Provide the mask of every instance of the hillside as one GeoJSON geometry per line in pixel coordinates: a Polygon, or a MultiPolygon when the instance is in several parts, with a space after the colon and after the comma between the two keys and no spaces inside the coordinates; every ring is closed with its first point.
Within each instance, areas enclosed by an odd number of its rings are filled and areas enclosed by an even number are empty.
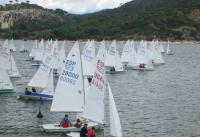
{"type": "Polygon", "coordinates": [[[0,37],[3,38],[10,38],[12,37],[18,39],[23,38],[27,38],[31,39],[43,37],[45,38],[52,37],[56,37],[53,33],[51,29],[51,28],[55,28],[66,21],[67,17],[63,15],[64,11],[58,10],[53,10],[45,9],[39,6],[31,4],[21,3],[23,4],[9,4],[5,6],[1,6],[0,9],[0,37]]]}
{"type": "MultiPolygon", "coordinates": [[[[51,10],[46,10],[42,8],[38,10],[45,10],[44,15],[50,14],[54,14],[59,15],[57,19],[54,18],[54,16],[49,16],[44,19],[40,18],[37,23],[37,25],[29,19],[25,18],[25,22],[21,22],[17,21],[11,28],[5,29],[1,29],[0,36],[5,38],[12,36],[7,32],[15,32],[11,34],[15,38],[39,38],[43,37],[47,38],[68,39],[86,39],[90,38],[97,39],[137,39],[135,40],[143,39],[152,40],[150,39],[175,40],[200,40],[200,0],[134,0],[127,3],[118,8],[110,10],[104,10],[96,13],[78,16],[79,15],[63,15],[64,11],[57,13],[51,10]],[[44,35],[40,35],[43,31],[44,35]]],[[[31,12],[30,7],[27,11],[31,12]]],[[[0,13],[1,16],[1,10],[0,13]]]]}

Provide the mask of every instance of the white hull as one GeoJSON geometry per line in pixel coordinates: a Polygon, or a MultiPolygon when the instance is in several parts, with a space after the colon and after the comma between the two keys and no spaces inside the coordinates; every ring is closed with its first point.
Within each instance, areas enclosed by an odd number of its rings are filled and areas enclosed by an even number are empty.
{"type": "Polygon", "coordinates": [[[66,133],[67,137],[80,137],[80,133],[78,132],[72,132],[67,134],[66,133]]]}
{"type": "Polygon", "coordinates": [[[131,68],[134,70],[147,71],[153,71],[154,69],[149,67],[143,68],[141,68],[138,66],[131,68]]]}
{"type": "Polygon", "coordinates": [[[20,78],[22,76],[20,75],[9,75],[10,78],[20,78]]]}
{"type": "MultiPolygon", "coordinates": [[[[64,128],[59,126],[59,124],[47,124],[43,125],[40,127],[42,131],[52,133],[60,133],[75,132],[80,132],[81,130],[81,128],[73,127],[64,128]]],[[[101,128],[100,127],[97,123],[93,122],[88,122],[90,123],[86,123],[88,124],[88,128],[95,127],[97,129],[101,128]]]]}
{"type": "Polygon", "coordinates": [[[167,55],[175,55],[172,53],[167,53],[167,55]]]}
{"type": "Polygon", "coordinates": [[[35,96],[30,94],[31,95],[26,95],[22,93],[23,94],[17,94],[17,99],[30,100],[40,101],[42,98],[43,102],[44,100],[47,101],[52,101],[53,99],[53,97],[48,97],[48,95],[46,96],[40,96],[40,94],[36,95],[35,96]]]}
{"type": "Polygon", "coordinates": [[[115,74],[125,72],[123,71],[114,71],[106,70],[106,73],[111,74],[115,74]]]}

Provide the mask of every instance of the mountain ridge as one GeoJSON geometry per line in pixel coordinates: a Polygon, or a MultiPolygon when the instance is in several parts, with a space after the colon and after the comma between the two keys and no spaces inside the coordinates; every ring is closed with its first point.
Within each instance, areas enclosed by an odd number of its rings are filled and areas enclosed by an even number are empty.
{"type": "Polygon", "coordinates": [[[100,11],[96,13],[89,14],[83,15],[73,15],[61,10],[53,11],[54,10],[40,9],[45,11],[54,15],[60,16],[61,20],[58,20],[52,17],[50,18],[41,18],[38,22],[41,26],[32,22],[27,19],[22,24],[18,21],[10,28],[0,30],[0,37],[4,38],[8,38],[13,37],[19,39],[30,39],[45,38],[77,40],[78,39],[97,39],[99,40],[106,39],[110,40],[115,39],[119,39],[123,40],[130,39],[134,39],[138,40],[143,39],[150,40],[155,39],[168,40],[200,40],[200,1],[196,0],[167,0],[134,0],[124,4],[118,8],[100,11]]]}

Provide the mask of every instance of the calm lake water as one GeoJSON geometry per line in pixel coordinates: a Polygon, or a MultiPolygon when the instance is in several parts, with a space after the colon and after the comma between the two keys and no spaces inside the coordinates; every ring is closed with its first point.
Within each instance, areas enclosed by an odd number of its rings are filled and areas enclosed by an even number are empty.
{"type": "MultiPolygon", "coordinates": [[[[107,79],[110,83],[118,110],[121,121],[123,132],[123,137],[200,137],[200,65],[200,45],[196,44],[173,44],[171,47],[176,54],[172,56],[164,56],[166,63],[165,65],[157,66],[155,67],[155,71],[144,72],[129,70],[120,74],[111,75],[107,74],[107,79]]],[[[43,120],[36,118],[39,106],[39,102],[18,100],[15,93],[13,94],[0,94],[0,137],[64,137],[64,134],[49,134],[41,132],[39,126],[43,124],[58,122],[63,117],[64,113],[54,113],[50,112],[51,103],[49,102],[44,104],[42,112],[44,116],[43,120]]],[[[12,55],[15,57],[16,63],[22,76],[21,78],[12,79],[13,84],[18,92],[24,91],[24,88],[33,76],[37,69],[36,67],[32,67],[30,61],[28,61],[28,53],[19,53],[17,52],[12,55]]],[[[29,50],[34,42],[26,42],[25,44],[29,50]]],[[[105,128],[105,135],[109,137],[109,128],[105,128]]],[[[71,43],[66,48],[66,56],[72,45],[71,43]]],[[[102,137],[104,133],[98,132],[96,137],[102,137]]],[[[18,49],[22,41],[16,41],[17,47],[18,49]]],[[[122,46],[122,41],[118,47],[121,52],[122,46]]],[[[108,111],[106,111],[106,119],[108,119],[108,111]]],[[[73,113],[69,115],[73,120],[73,113]]],[[[3,45],[1,40],[0,45],[3,45]]]]}

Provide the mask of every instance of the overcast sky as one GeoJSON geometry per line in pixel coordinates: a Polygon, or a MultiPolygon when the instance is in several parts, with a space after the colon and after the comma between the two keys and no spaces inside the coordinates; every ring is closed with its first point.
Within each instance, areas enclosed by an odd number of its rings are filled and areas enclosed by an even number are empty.
{"type": "MultiPolygon", "coordinates": [[[[81,14],[85,13],[89,13],[97,11],[104,9],[109,9],[117,7],[122,3],[124,3],[131,0],[29,0],[32,2],[30,3],[35,3],[46,8],[50,8],[53,9],[58,8],[63,9],[71,13],[81,14]]],[[[10,3],[9,2],[10,0],[0,0],[0,4],[10,3]]],[[[19,0],[19,2],[25,1],[27,0],[19,0]]],[[[16,0],[12,0],[14,1],[16,0]]]]}

